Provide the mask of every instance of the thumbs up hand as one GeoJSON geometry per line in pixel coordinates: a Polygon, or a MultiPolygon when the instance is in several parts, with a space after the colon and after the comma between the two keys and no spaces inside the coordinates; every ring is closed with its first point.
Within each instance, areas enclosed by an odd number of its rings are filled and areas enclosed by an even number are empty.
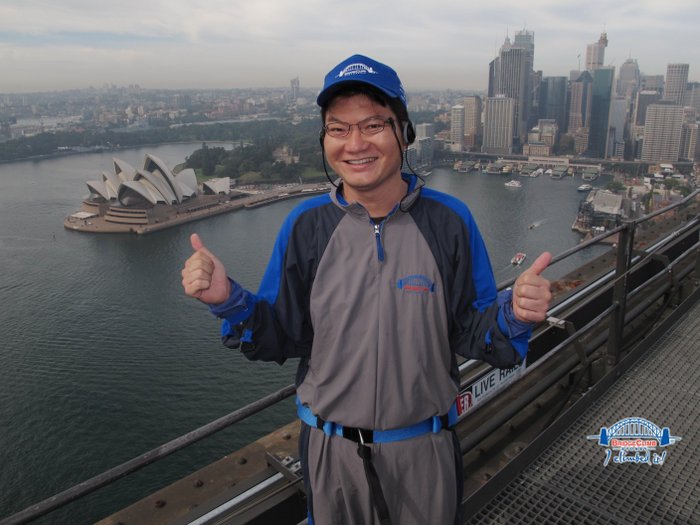
{"type": "Polygon", "coordinates": [[[182,278],[182,285],[186,294],[209,304],[220,304],[228,299],[231,287],[224,266],[219,259],[208,250],[204,245],[198,234],[193,234],[190,238],[192,248],[195,252],[187,260],[181,272],[182,278]]]}
{"type": "Polygon", "coordinates": [[[520,275],[514,284],[512,302],[513,312],[518,320],[526,322],[538,322],[544,320],[552,297],[550,289],[550,282],[540,275],[551,262],[552,256],[549,252],[544,252],[535,260],[531,266],[520,275]]]}

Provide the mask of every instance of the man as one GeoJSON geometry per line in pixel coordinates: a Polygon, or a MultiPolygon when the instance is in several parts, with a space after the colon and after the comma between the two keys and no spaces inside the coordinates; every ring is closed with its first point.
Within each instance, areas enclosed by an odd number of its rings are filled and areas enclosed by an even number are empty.
{"type": "Polygon", "coordinates": [[[394,70],[365,56],[354,55],[330,70],[318,98],[323,123],[320,139],[325,161],[340,178],[330,194],[306,200],[289,215],[281,230],[258,294],[252,294],[227,277],[223,264],[205,248],[196,233],[191,240],[194,252],[181,272],[186,293],[210,305],[211,312],[223,319],[222,336],[226,346],[239,347],[248,358],[283,362],[288,358],[300,358],[296,382],[298,412],[302,421],[300,448],[309,506],[309,522],[319,525],[332,523],[457,524],[462,488],[461,452],[452,426],[456,418],[454,402],[459,384],[456,354],[504,367],[512,366],[525,356],[532,323],[544,320],[550,299],[549,282],[540,275],[552,258],[545,252],[519,277],[511,291],[498,294],[483,241],[468,208],[455,198],[423,187],[416,175],[400,173],[404,151],[414,138],[403,87],[394,70]]]}

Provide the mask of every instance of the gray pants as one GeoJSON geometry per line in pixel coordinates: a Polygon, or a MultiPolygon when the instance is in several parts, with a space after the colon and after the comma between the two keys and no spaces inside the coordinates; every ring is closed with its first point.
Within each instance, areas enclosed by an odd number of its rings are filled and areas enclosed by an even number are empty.
{"type": "MultiPolygon", "coordinates": [[[[392,524],[397,525],[459,524],[459,507],[462,495],[462,468],[459,444],[453,431],[444,430],[436,434],[430,433],[407,440],[389,443],[372,444],[372,460],[380,480],[383,492],[389,508],[392,524]]],[[[370,494],[362,460],[357,453],[357,444],[339,436],[329,437],[320,430],[303,424],[299,441],[310,514],[314,525],[371,525],[379,522],[371,503],[370,494]]]]}

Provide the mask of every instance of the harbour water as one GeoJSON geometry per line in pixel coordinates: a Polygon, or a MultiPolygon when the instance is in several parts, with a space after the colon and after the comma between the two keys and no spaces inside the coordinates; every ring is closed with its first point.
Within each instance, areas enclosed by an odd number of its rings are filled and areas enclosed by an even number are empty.
{"type": "MultiPolygon", "coordinates": [[[[81,199],[88,193],[84,182],[111,168],[112,153],[96,153],[0,165],[0,487],[0,519],[191,430],[292,382],[296,364],[253,363],[219,344],[218,325],[202,305],[181,293],[180,268],[191,252],[188,236],[196,231],[243,285],[256,290],[281,221],[299,201],[283,201],[270,206],[219,216],[145,236],[128,234],[92,235],[63,230],[63,218],[79,208],[81,199]]],[[[570,230],[582,195],[576,191],[580,179],[521,178],[522,188],[506,188],[505,177],[434,169],[427,185],[457,196],[470,206],[489,248],[494,272],[499,283],[518,274],[509,261],[518,250],[528,254],[524,268],[545,248],[556,254],[577,244],[581,236],[570,230]]],[[[294,419],[291,401],[222,433],[45,518],[40,523],[90,523],[294,419]]],[[[177,144],[116,152],[117,156],[138,167],[148,151],[172,166],[183,161],[200,144],[177,144]]],[[[548,277],[555,278],[594,254],[589,251],[563,266],[548,270],[548,277]]]]}

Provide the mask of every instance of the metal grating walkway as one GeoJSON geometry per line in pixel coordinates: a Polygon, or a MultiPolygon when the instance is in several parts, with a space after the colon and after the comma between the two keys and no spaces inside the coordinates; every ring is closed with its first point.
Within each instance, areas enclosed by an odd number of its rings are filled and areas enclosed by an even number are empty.
{"type": "Polygon", "coordinates": [[[700,302],[668,330],[638,362],[522,472],[466,523],[472,524],[625,524],[700,524],[700,302]],[[661,427],[668,427],[672,436],[680,436],[682,440],[657,451],[667,450],[664,465],[653,465],[629,463],[603,465],[607,450],[586,436],[599,434],[601,427],[608,427],[627,417],[642,417],[661,427]]]}

